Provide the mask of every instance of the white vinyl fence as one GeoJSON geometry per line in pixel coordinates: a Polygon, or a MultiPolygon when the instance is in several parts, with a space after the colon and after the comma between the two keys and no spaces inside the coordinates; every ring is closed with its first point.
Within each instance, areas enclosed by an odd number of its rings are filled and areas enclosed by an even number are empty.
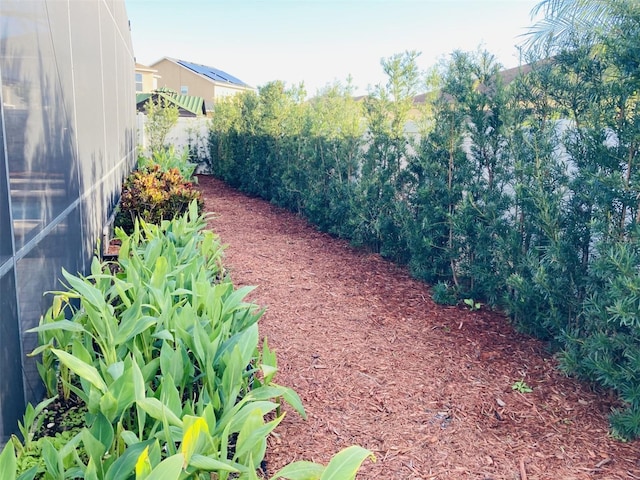
{"type": "MultiPolygon", "coordinates": [[[[192,158],[197,159],[199,173],[205,172],[209,164],[208,159],[209,155],[208,146],[209,118],[203,117],[179,117],[177,125],[171,130],[166,140],[166,143],[175,147],[178,152],[183,152],[187,147],[190,151],[192,158]]],[[[147,144],[144,126],[146,119],[146,115],[142,113],[138,113],[137,117],[138,137],[138,144],[143,151],[147,149],[147,144]]]]}

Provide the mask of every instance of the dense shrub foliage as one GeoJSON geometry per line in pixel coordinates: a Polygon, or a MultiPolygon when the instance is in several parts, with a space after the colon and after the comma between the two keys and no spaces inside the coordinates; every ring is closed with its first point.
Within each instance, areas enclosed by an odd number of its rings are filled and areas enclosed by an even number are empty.
{"type": "Polygon", "coordinates": [[[613,414],[612,422],[617,434],[631,438],[640,435],[640,226],[640,169],[637,162],[640,143],[640,69],[636,57],[640,34],[640,13],[632,8],[608,29],[597,30],[600,36],[556,48],[553,56],[531,61],[514,80],[500,73],[500,68],[488,52],[454,53],[432,73],[424,105],[413,102],[422,78],[415,67],[416,52],[407,52],[382,61],[388,80],[362,100],[354,100],[348,87],[334,85],[307,101],[299,88],[288,89],[279,81],[217,105],[210,135],[211,171],[218,177],[249,194],[258,195],[302,215],[323,229],[409,266],[414,275],[438,286],[437,296],[448,304],[454,299],[474,298],[507,312],[521,329],[549,341],[560,350],[563,369],[618,391],[627,408],[613,414]]]}

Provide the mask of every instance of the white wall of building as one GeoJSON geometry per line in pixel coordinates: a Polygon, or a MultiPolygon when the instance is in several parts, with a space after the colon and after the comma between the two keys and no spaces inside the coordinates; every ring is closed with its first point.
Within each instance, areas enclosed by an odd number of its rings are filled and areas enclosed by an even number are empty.
{"type": "MultiPolygon", "coordinates": [[[[175,147],[178,152],[183,152],[185,148],[190,148],[190,153],[196,157],[199,163],[205,163],[208,158],[209,154],[207,145],[210,119],[205,117],[179,117],[177,125],[171,130],[166,139],[166,143],[175,147]]],[[[147,142],[144,127],[146,116],[142,113],[138,113],[137,117],[138,135],[138,143],[143,152],[147,147],[147,142]]]]}

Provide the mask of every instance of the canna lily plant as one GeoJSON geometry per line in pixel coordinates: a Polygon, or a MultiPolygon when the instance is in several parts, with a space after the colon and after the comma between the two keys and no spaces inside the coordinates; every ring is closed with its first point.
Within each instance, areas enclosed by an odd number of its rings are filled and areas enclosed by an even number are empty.
{"type": "MultiPolygon", "coordinates": [[[[112,273],[112,266],[95,258],[87,278],[63,272],[67,290],[54,292],[53,303],[39,325],[30,331],[38,334],[40,344],[32,354],[41,356],[40,372],[51,399],[59,393],[64,398],[76,397],[86,408],[85,423],[76,435],[60,449],[44,440],[41,464],[15,474],[18,479],[43,478],[47,479],[84,478],[100,480],[175,478],[257,479],[257,471],[266,454],[267,438],[282,420],[281,401],[285,401],[305,419],[304,407],[295,391],[272,382],[277,370],[276,358],[265,340],[259,349],[258,322],[264,310],[245,300],[252,287],[234,288],[222,268],[222,247],[216,235],[204,229],[207,220],[198,214],[195,202],[187,214],[157,226],[137,221],[133,234],[117,233],[122,242],[117,273],[112,273]]],[[[298,479],[353,478],[362,462],[373,455],[367,450],[353,446],[337,454],[326,467],[308,462],[296,462],[282,469],[272,479],[298,479]]],[[[0,454],[0,471],[17,472],[15,446],[19,454],[26,447],[15,437],[0,454]]],[[[32,413],[24,422],[37,422],[36,413],[45,408],[41,405],[27,410],[32,413]]]]}

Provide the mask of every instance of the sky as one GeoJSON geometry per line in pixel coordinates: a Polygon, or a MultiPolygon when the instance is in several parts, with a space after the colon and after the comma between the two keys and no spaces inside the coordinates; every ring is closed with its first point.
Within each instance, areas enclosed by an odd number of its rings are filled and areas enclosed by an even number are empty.
{"type": "Polygon", "coordinates": [[[523,43],[527,30],[533,23],[530,10],[541,0],[124,0],[130,20],[133,47],[137,62],[149,65],[166,56],[215,67],[226,72],[255,87],[260,87],[271,81],[280,80],[291,86],[303,83],[308,93],[313,94],[334,81],[344,83],[350,75],[357,94],[365,94],[369,88],[386,82],[380,60],[407,51],[421,52],[417,64],[425,71],[456,50],[473,51],[482,48],[492,53],[505,68],[518,66],[521,54],[517,46],[523,43]]]}

